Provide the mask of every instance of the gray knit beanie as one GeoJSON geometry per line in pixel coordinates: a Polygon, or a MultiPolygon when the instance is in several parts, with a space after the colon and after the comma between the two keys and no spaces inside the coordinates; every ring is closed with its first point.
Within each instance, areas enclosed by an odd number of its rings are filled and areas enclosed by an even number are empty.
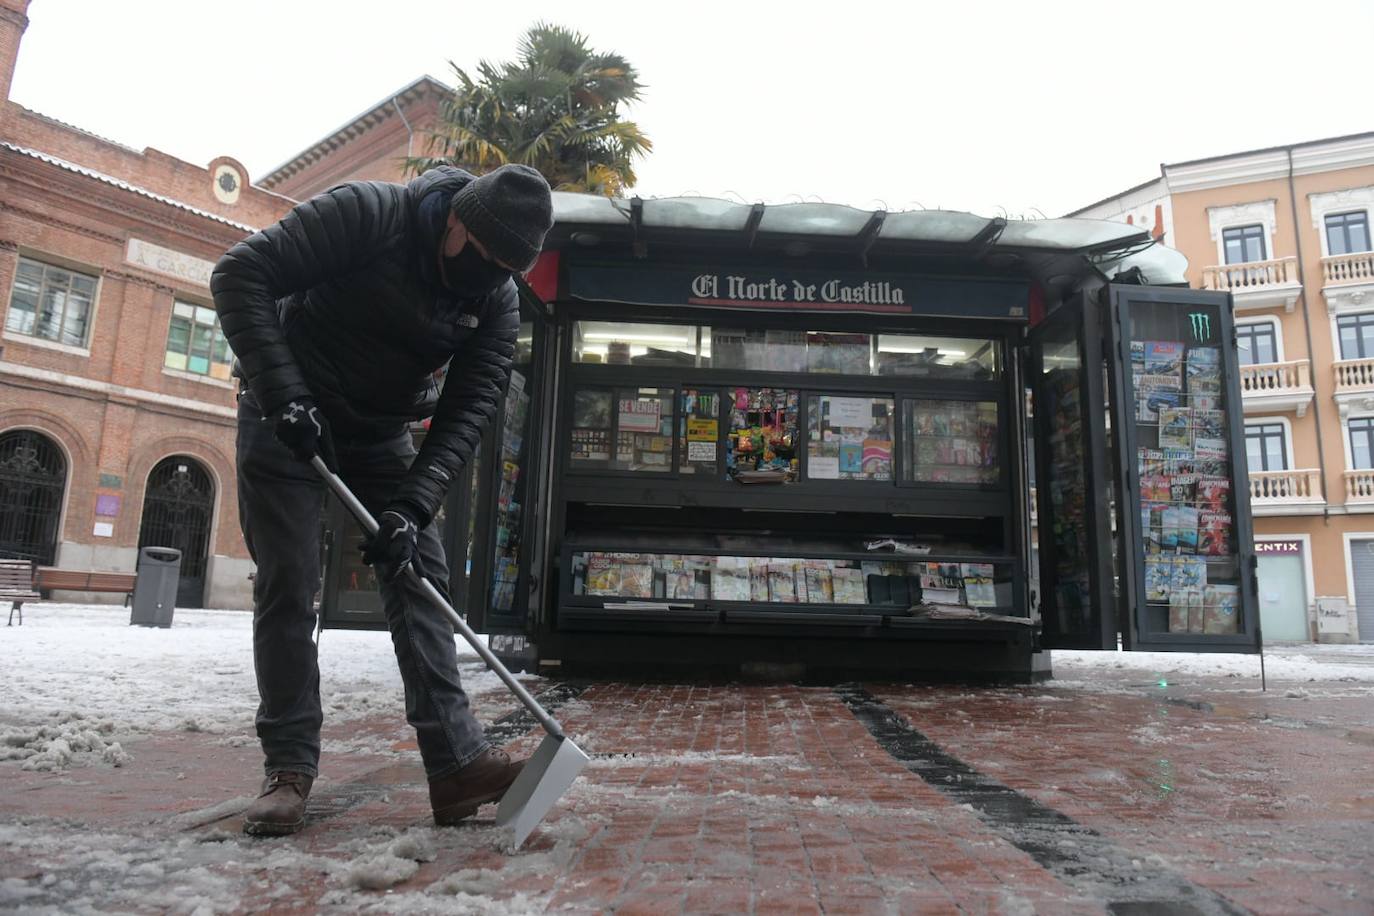
{"type": "Polygon", "coordinates": [[[473,180],[456,192],[451,202],[452,211],[464,225],[486,248],[493,259],[506,263],[518,271],[524,271],[533,265],[541,249],[545,235],[553,223],[551,194],[549,184],[538,171],[526,165],[508,164],[473,180]]]}

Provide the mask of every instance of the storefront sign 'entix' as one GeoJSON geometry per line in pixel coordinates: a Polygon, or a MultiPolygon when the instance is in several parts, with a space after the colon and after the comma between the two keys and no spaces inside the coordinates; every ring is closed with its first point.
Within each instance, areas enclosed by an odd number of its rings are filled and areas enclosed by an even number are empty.
{"type": "Polygon", "coordinates": [[[1025,320],[1027,316],[1028,286],[1024,281],[995,279],[784,269],[694,269],[678,266],[621,267],[571,264],[568,268],[568,293],[574,299],[644,305],[683,306],[772,311],[861,312],[885,314],[947,316],[1025,320]]]}
{"type": "Polygon", "coordinates": [[[758,302],[823,303],[852,303],[882,305],[905,305],[905,294],[902,288],[886,281],[867,281],[854,285],[847,285],[836,279],[809,283],[798,280],[781,280],[771,277],[765,280],[755,280],[745,276],[732,275],[702,274],[693,279],[692,286],[693,299],[758,302]]]}

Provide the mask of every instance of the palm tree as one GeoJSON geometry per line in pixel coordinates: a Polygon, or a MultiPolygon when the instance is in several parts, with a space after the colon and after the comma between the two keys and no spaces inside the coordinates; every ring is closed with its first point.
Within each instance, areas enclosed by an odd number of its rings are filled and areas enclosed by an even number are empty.
{"type": "Polygon", "coordinates": [[[636,183],[632,160],[649,152],[653,144],[634,122],[621,119],[620,106],[639,100],[642,87],[635,68],[620,54],[598,52],[589,48],[586,36],[566,28],[537,22],[521,39],[516,60],[503,63],[479,62],[476,81],[451,61],[459,85],[443,105],[440,127],[431,133],[430,156],[407,159],[407,170],[417,173],[439,164],[454,164],[482,174],[506,163],[523,163],[538,169],[556,190],[582,191],[617,196],[636,183]]]}

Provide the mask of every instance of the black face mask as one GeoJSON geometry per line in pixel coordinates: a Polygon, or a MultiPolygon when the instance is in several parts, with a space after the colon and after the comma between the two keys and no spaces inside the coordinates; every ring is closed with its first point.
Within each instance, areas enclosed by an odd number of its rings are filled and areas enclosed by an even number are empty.
{"type": "Polygon", "coordinates": [[[474,298],[486,295],[494,291],[512,276],[512,272],[482,257],[471,243],[466,243],[457,256],[443,258],[445,279],[448,287],[461,297],[474,298]]]}

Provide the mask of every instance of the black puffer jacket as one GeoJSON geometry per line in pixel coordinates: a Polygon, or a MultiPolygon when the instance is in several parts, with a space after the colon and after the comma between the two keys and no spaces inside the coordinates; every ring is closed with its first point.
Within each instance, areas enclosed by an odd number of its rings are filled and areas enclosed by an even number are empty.
{"type": "Polygon", "coordinates": [[[427,521],[437,511],[448,485],[471,457],[508,381],[519,324],[517,291],[510,281],[483,299],[456,301],[442,284],[436,260],[450,196],[474,177],[456,168],[440,167],[406,183],[354,182],[338,186],[296,207],[279,222],[234,245],[216,265],[210,284],[221,325],[249,387],[266,413],[298,397],[314,397],[337,435],[353,438],[397,434],[409,420],[433,416],[429,433],[397,496],[427,521]],[[451,363],[441,397],[432,375],[447,362],[451,363]]]}

